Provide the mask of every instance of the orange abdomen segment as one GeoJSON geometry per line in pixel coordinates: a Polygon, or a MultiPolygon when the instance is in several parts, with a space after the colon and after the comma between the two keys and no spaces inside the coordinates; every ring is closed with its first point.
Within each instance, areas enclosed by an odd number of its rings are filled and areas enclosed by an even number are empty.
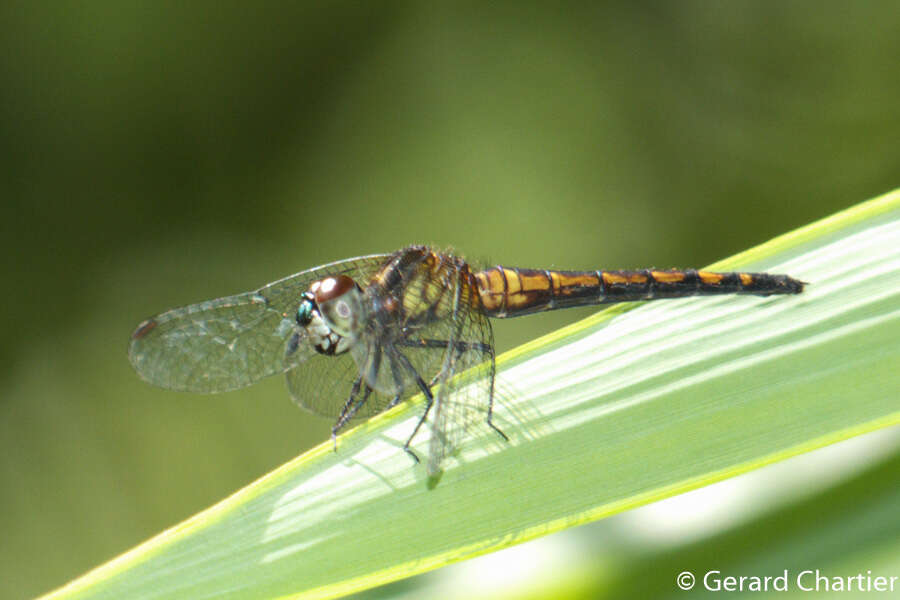
{"type": "Polygon", "coordinates": [[[486,314],[493,317],[512,317],[547,310],[618,302],[682,297],[700,295],[737,294],[771,295],[801,293],[803,283],[784,275],[775,275],[764,273],[720,273],[692,270],[582,271],[566,271],[523,269],[498,266],[474,274],[482,307],[486,314]]]}

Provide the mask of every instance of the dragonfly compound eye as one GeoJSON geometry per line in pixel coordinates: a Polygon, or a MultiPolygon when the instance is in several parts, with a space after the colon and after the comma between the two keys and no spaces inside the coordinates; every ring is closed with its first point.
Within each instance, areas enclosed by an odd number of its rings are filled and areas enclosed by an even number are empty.
{"type": "Polygon", "coordinates": [[[354,337],[362,316],[362,294],[360,289],[352,279],[345,275],[337,275],[314,283],[310,288],[310,292],[314,296],[320,312],[331,329],[339,335],[346,337],[354,337]]]}
{"type": "Polygon", "coordinates": [[[324,303],[342,296],[350,290],[357,287],[353,279],[345,275],[336,275],[338,276],[329,277],[313,283],[309,290],[314,294],[315,300],[319,304],[324,303]]]}

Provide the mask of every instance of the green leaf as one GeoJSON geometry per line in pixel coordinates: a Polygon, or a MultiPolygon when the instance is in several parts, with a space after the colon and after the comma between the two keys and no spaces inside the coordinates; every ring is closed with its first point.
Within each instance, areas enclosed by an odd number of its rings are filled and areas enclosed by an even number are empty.
{"type": "MultiPolygon", "coordinates": [[[[496,422],[512,439],[508,445],[486,427],[475,432],[456,456],[446,460],[444,477],[431,490],[425,472],[400,449],[421,410],[417,400],[378,417],[340,437],[336,454],[328,442],[294,460],[214,506],[50,594],[58,598],[331,597],[392,581],[692,489],[829,443],[900,422],[898,358],[900,354],[900,192],[894,192],[759,246],[711,268],[784,272],[810,283],[801,296],[696,298],[617,306],[500,357],[496,422]]],[[[415,449],[426,454],[428,433],[416,437],[415,449]]]]}
{"type": "MultiPolygon", "coordinates": [[[[777,592],[777,598],[810,597],[798,585],[797,577],[805,588],[817,585],[808,571],[818,570],[828,577],[862,575],[873,578],[897,573],[900,568],[900,490],[900,452],[890,453],[847,478],[839,474],[837,483],[815,491],[822,481],[834,476],[815,466],[821,460],[833,460],[856,468],[895,444],[896,436],[879,435],[831,446],[838,452],[810,453],[778,464],[780,468],[741,484],[740,489],[759,484],[769,503],[757,506],[758,498],[725,501],[738,511],[737,524],[723,527],[723,508],[712,508],[715,534],[696,536],[696,529],[688,524],[685,539],[656,543],[643,537],[654,535],[645,529],[634,536],[621,530],[621,521],[610,527],[592,527],[593,535],[577,537],[578,552],[552,570],[542,569],[524,579],[516,578],[512,588],[503,590],[502,597],[519,599],[570,598],[614,599],[625,598],[691,598],[704,595],[703,577],[712,570],[714,576],[780,576],[788,570],[788,592],[777,592]],[[685,570],[696,575],[693,592],[682,591],[676,584],[676,576],[685,570]],[[840,456],[855,455],[853,461],[841,460],[840,456]],[[797,461],[818,454],[813,460],[797,461]],[[800,477],[786,482],[796,472],[800,477]],[[812,491],[807,485],[814,480],[812,491]]],[[[419,597],[433,597],[439,592],[442,598],[497,598],[497,593],[479,593],[472,583],[460,593],[437,578],[420,582],[419,597]]],[[[358,595],[386,597],[404,582],[358,595]]],[[[710,508],[701,498],[699,504],[710,508]]]]}

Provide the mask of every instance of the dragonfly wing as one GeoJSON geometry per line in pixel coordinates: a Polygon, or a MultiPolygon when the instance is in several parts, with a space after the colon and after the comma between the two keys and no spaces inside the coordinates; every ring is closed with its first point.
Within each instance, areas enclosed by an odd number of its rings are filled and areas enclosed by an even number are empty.
{"type": "Polygon", "coordinates": [[[259,289],[256,293],[267,298],[270,308],[279,312],[293,319],[302,295],[307,292],[312,282],[330,276],[343,274],[349,276],[364,288],[368,281],[393,255],[389,254],[379,254],[342,260],[313,268],[290,276],[269,284],[259,289]]]}
{"type": "Polygon", "coordinates": [[[382,274],[382,281],[366,290],[370,305],[378,307],[395,307],[390,315],[375,327],[367,330],[365,335],[353,349],[357,364],[370,387],[390,396],[418,393],[421,388],[418,379],[430,386],[434,385],[441,371],[448,344],[458,338],[458,324],[454,317],[461,289],[470,290],[467,285],[460,285],[460,262],[447,255],[421,254],[418,248],[411,248],[404,254],[399,253],[392,265],[404,264],[391,273],[382,274]]]}
{"type": "MultiPolygon", "coordinates": [[[[386,394],[406,396],[418,393],[424,385],[431,388],[434,402],[430,412],[431,436],[428,467],[429,474],[436,474],[446,456],[455,451],[466,432],[487,419],[492,396],[494,372],[493,337],[489,320],[479,309],[477,293],[459,260],[447,255],[436,255],[437,262],[427,256],[416,262],[416,252],[411,252],[412,259],[395,276],[397,284],[374,286],[366,291],[375,306],[402,306],[402,319],[386,328],[394,331],[372,333],[373,338],[354,348],[356,363],[369,386],[386,394]],[[377,339],[381,334],[386,340],[377,339]]],[[[382,282],[390,282],[392,277],[382,277],[382,282]]]]}
{"type": "Polygon", "coordinates": [[[492,329],[489,320],[479,312],[472,310],[466,304],[457,312],[452,333],[456,341],[446,349],[438,376],[431,416],[432,430],[427,468],[429,475],[435,475],[440,472],[442,462],[457,450],[461,441],[475,428],[486,422],[493,397],[495,370],[492,329]]]}
{"type": "Polygon", "coordinates": [[[291,369],[315,353],[306,341],[304,332],[297,325],[294,317],[302,295],[313,281],[335,274],[346,274],[363,282],[381,267],[390,255],[374,255],[340,261],[301,272],[263,287],[256,291],[218,299],[168,311],[145,321],[133,332],[128,356],[141,377],[153,384],[174,390],[198,392],[221,392],[245,387],[264,377],[291,369]]]}
{"type": "Polygon", "coordinates": [[[362,402],[355,410],[349,422],[367,419],[385,409],[392,398],[373,389],[367,395],[365,382],[361,382],[351,403],[351,395],[360,376],[360,369],[350,353],[346,353],[329,357],[325,360],[316,360],[299,364],[286,372],[287,386],[293,400],[301,407],[315,414],[336,419],[358,402],[362,402]]]}
{"type": "Polygon", "coordinates": [[[132,337],[129,354],[132,364],[141,377],[153,384],[174,390],[197,392],[220,392],[244,387],[265,376],[283,369],[285,348],[297,329],[291,321],[269,307],[265,297],[251,292],[172,310],[146,321],[137,328],[132,337]]]}

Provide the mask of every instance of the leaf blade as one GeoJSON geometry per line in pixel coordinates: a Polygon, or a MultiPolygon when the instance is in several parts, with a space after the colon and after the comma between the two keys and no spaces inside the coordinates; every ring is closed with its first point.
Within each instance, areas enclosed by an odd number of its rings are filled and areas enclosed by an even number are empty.
{"type": "MultiPolygon", "coordinates": [[[[615,307],[501,357],[499,389],[508,398],[497,414],[501,426],[514,440],[506,447],[487,429],[468,442],[434,491],[427,488],[424,468],[414,468],[400,448],[418,414],[418,405],[407,404],[342,436],[337,455],[325,444],[287,464],[220,503],[51,594],[55,597],[186,597],[227,595],[243,597],[328,597],[381,584],[685,491],[828,443],[900,422],[900,410],[890,393],[900,388],[893,366],[900,353],[900,192],[894,192],[782,237],[715,266],[719,268],[749,267],[785,272],[810,282],[807,292],[797,297],[690,299],[615,307]]],[[[427,448],[426,435],[415,446],[427,448]]]]}

